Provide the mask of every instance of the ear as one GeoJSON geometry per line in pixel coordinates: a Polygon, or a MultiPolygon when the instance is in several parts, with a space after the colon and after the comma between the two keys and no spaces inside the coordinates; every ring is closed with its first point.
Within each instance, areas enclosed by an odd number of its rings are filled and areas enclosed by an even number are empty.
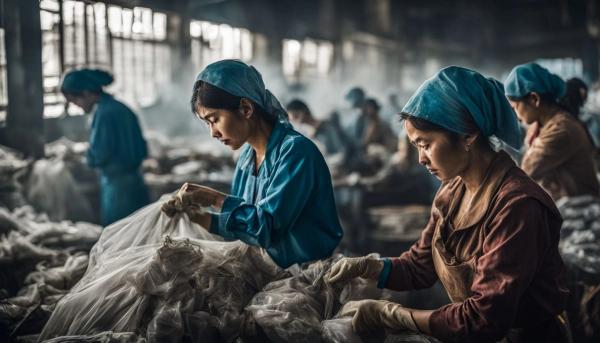
{"type": "Polygon", "coordinates": [[[249,119],[253,116],[254,112],[254,104],[249,100],[245,98],[241,98],[239,109],[241,114],[244,118],[249,119]]]}
{"type": "Polygon", "coordinates": [[[531,92],[529,96],[529,98],[530,104],[536,107],[540,107],[542,105],[542,101],[540,95],[536,92],[531,92]]]}
{"type": "Polygon", "coordinates": [[[472,134],[464,135],[464,141],[465,151],[469,151],[474,145],[480,134],[478,133],[474,134],[472,134]]]}

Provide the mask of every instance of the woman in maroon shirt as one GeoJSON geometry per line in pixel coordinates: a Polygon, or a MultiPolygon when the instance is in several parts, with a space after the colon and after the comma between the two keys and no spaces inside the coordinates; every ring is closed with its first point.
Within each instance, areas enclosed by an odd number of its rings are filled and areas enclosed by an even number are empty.
{"type": "Polygon", "coordinates": [[[340,315],[353,315],[353,328],[360,332],[378,328],[407,329],[422,332],[444,341],[494,342],[505,339],[509,341],[565,341],[569,335],[568,329],[561,322],[567,293],[562,281],[563,263],[558,251],[559,232],[562,219],[551,198],[513,162],[506,152],[492,149],[489,137],[493,136],[514,148],[520,148],[521,139],[515,115],[503,94],[503,87],[498,81],[486,78],[474,71],[457,67],[447,67],[426,82],[409,101],[403,111],[408,138],[419,150],[419,162],[443,182],[433,203],[430,219],[418,242],[398,258],[378,259],[372,257],[344,258],[333,266],[325,279],[331,283],[344,283],[357,276],[379,280],[379,286],[399,291],[431,287],[439,278],[453,303],[431,311],[411,309],[387,301],[369,300],[347,303],[340,315]]]}

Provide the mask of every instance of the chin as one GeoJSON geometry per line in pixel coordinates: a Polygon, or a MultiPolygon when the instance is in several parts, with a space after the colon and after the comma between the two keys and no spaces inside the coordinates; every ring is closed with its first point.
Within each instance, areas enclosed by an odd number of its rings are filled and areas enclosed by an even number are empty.
{"type": "Polygon", "coordinates": [[[244,145],[242,144],[233,143],[233,144],[226,145],[233,151],[235,151],[239,149],[244,145]]]}

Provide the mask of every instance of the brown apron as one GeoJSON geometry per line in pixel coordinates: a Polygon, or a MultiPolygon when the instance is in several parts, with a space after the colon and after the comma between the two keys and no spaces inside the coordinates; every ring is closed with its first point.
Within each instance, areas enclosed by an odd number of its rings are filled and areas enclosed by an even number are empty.
{"type": "MultiPolygon", "coordinates": [[[[455,255],[446,249],[444,241],[441,233],[446,225],[451,225],[450,220],[450,216],[446,216],[437,221],[432,240],[432,256],[436,272],[450,299],[454,303],[462,302],[471,296],[471,287],[476,267],[477,254],[466,261],[459,261],[455,255]]],[[[552,342],[572,342],[570,330],[566,318],[566,314],[562,313],[554,318],[537,325],[535,329],[528,328],[527,330],[514,328],[510,330],[506,337],[501,340],[502,343],[515,342],[537,341],[552,342]],[[556,325],[558,330],[548,330],[548,326],[556,325]]],[[[481,251],[483,242],[483,230],[480,230],[479,246],[478,251],[481,251]]],[[[449,213],[454,212],[450,209],[449,213]]]]}

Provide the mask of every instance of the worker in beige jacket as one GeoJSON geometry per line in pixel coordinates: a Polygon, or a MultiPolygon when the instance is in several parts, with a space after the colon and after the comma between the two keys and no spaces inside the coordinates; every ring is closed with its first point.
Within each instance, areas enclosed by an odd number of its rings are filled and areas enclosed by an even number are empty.
{"type": "Polygon", "coordinates": [[[565,89],[565,83],[561,78],[535,63],[530,63],[516,66],[511,72],[505,82],[505,93],[520,120],[528,125],[532,125],[528,141],[530,145],[522,160],[522,168],[530,177],[536,181],[556,200],[565,196],[598,195],[600,187],[596,175],[596,170],[593,158],[594,146],[586,129],[579,120],[558,104],[558,99],[564,95],[565,89]]]}

